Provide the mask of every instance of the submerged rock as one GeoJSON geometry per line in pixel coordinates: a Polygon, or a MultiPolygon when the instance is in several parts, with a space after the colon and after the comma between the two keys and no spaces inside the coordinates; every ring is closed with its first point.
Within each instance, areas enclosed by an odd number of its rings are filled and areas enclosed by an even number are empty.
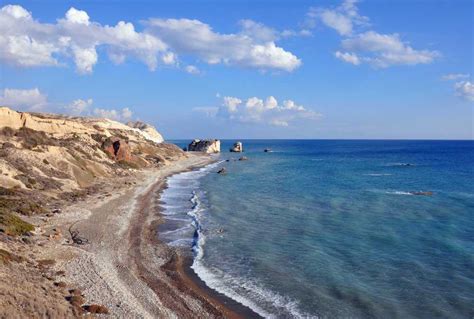
{"type": "Polygon", "coordinates": [[[413,195],[424,196],[432,196],[433,194],[433,192],[429,191],[413,191],[409,193],[413,195]]]}
{"type": "Polygon", "coordinates": [[[243,146],[241,142],[239,142],[241,141],[234,143],[233,147],[230,150],[230,152],[243,152],[243,146]]]}
{"type": "Polygon", "coordinates": [[[219,153],[220,151],[220,140],[215,139],[213,140],[204,140],[194,139],[188,146],[188,151],[192,151],[210,153],[219,153]]]}
{"type": "Polygon", "coordinates": [[[225,172],[227,172],[225,167],[222,168],[217,171],[217,173],[222,175],[225,174],[227,173],[225,172]]]}

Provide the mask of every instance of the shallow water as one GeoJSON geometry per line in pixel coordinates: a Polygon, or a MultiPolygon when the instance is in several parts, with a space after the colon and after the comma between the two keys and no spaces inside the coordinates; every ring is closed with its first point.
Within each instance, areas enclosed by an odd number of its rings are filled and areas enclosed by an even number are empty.
{"type": "MultiPolygon", "coordinates": [[[[244,141],[245,154],[250,160],[224,162],[196,171],[176,175],[169,180],[169,187],[162,196],[168,222],[161,226],[160,238],[170,243],[193,251],[195,257],[193,269],[211,287],[248,306],[263,316],[280,318],[303,317],[342,318],[471,318],[474,314],[474,142],[464,141],[254,141],[244,141]],[[431,191],[433,196],[412,196],[413,191],[431,191]],[[228,173],[224,177],[215,173],[220,166],[226,166],[228,173]],[[264,153],[263,148],[271,148],[274,152],[264,153]]],[[[220,159],[236,159],[241,155],[224,152],[220,159]]],[[[232,145],[224,141],[223,151],[232,145]]]]}

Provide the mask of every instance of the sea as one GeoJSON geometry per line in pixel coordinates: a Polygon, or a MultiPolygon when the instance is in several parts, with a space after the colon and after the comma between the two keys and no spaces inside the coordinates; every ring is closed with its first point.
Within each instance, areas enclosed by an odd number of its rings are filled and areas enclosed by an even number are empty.
{"type": "MultiPolygon", "coordinates": [[[[192,269],[210,288],[246,306],[262,317],[273,318],[474,318],[474,141],[360,140],[243,140],[244,153],[228,153],[233,141],[223,140],[221,154],[215,157],[217,162],[201,169],[172,176],[161,198],[166,222],[159,229],[160,239],[193,255],[192,269]],[[216,173],[222,167],[226,167],[226,174],[216,173]],[[239,161],[243,155],[249,159],[239,161]]],[[[184,147],[188,141],[172,141],[184,147]]]]}

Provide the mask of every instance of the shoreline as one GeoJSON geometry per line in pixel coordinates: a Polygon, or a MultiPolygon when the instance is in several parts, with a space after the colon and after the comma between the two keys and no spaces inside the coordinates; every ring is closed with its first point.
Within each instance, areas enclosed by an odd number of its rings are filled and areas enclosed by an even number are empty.
{"type": "MultiPolygon", "coordinates": [[[[187,251],[183,248],[173,247],[169,247],[177,252],[177,256],[171,268],[178,273],[184,284],[192,289],[199,294],[203,295],[213,303],[220,306],[226,318],[264,318],[250,308],[219,292],[209,287],[195,272],[192,268],[194,258],[190,252],[191,248],[187,251]]],[[[168,176],[165,180],[165,185],[160,188],[158,197],[160,201],[158,212],[162,219],[162,205],[161,197],[164,190],[168,188],[167,182],[170,177],[184,172],[197,170],[217,162],[213,161],[203,166],[193,167],[168,176]]],[[[157,235],[151,244],[161,243],[157,235]]],[[[155,229],[156,233],[160,233],[155,229]]],[[[158,225],[154,225],[156,228],[158,225]]]]}
{"type": "Polygon", "coordinates": [[[215,158],[202,154],[190,154],[187,158],[170,164],[157,170],[139,172],[135,178],[137,182],[133,187],[122,188],[108,198],[99,200],[90,198],[66,209],[61,227],[65,228],[74,223],[74,229],[90,241],[87,245],[64,248],[54,247],[56,255],[73,254],[59,266],[66,270],[66,278],[70,285],[81,289],[89,303],[104,304],[114,318],[140,317],[145,318],[168,317],[244,318],[261,318],[250,309],[206,286],[191,268],[192,258],[178,248],[174,248],[159,240],[157,226],[164,223],[160,199],[162,192],[167,186],[168,178],[176,174],[201,168],[215,162],[215,158]]]}

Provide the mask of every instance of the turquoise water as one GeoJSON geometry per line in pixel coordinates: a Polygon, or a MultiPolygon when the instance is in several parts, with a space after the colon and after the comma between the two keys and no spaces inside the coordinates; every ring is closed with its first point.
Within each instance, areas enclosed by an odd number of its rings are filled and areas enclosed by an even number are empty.
{"type": "MultiPolygon", "coordinates": [[[[176,175],[169,180],[169,187],[162,196],[168,221],[162,228],[161,239],[194,252],[193,270],[212,288],[248,306],[262,316],[280,318],[307,317],[338,318],[473,318],[474,311],[474,142],[464,141],[243,141],[248,161],[225,161],[198,171],[176,175]],[[412,191],[431,191],[433,196],[414,196],[412,191]],[[227,167],[227,175],[216,174],[217,168],[227,167]],[[271,148],[274,152],[264,153],[263,148],[271,148]]],[[[224,152],[219,156],[221,160],[237,158],[242,155],[224,152]]],[[[232,144],[224,142],[223,151],[232,144]]]]}

